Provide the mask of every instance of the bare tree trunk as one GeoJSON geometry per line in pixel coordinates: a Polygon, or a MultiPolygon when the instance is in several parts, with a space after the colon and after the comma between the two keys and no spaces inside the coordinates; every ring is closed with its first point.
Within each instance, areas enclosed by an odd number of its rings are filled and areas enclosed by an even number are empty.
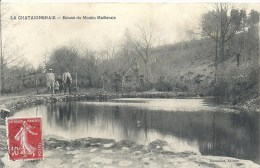
{"type": "Polygon", "coordinates": [[[36,94],[39,94],[38,88],[37,77],[37,73],[35,72],[34,76],[35,74],[35,82],[36,94]]]}
{"type": "Polygon", "coordinates": [[[220,60],[218,61],[223,62],[225,59],[224,47],[225,45],[224,38],[222,37],[221,36],[220,47],[220,60]]]}
{"type": "Polygon", "coordinates": [[[92,88],[93,87],[91,75],[89,73],[88,77],[89,83],[89,87],[92,88]]]}
{"type": "Polygon", "coordinates": [[[0,75],[0,97],[4,89],[4,78],[3,67],[2,69],[3,65],[1,60],[1,68],[0,72],[1,70],[0,75]]]}
{"type": "Polygon", "coordinates": [[[76,75],[75,79],[76,91],[77,93],[78,91],[78,83],[77,72],[76,70],[76,74],[75,77],[76,75]]]}
{"type": "Polygon", "coordinates": [[[218,70],[218,42],[216,39],[215,46],[215,63],[214,61],[215,69],[214,84],[218,83],[217,82],[218,70]]]}
{"type": "MultiPolygon", "coordinates": [[[[1,60],[0,67],[1,65],[0,72],[0,96],[2,94],[4,82],[4,72],[3,74],[4,67],[3,63],[2,52],[1,53],[1,57],[0,62],[1,60]]],[[[1,49],[2,51],[2,48],[1,49]]]]}
{"type": "Polygon", "coordinates": [[[225,38],[225,18],[224,20],[225,16],[225,6],[224,4],[220,4],[220,27],[221,25],[220,30],[220,53],[219,58],[220,60],[218,61],[222,62],[226,59],[224,59],[224,54],[225,38]]]}
{"type": "Polygon", "coordinates": [[[147,61],[144,61],[145,75],[145,80],[146,82],[150,82],[150,79],[147,65],[147,61]]]}
{"type": "Polygon", "coordinates": [[[0,95],[1,97],[3,82],[3,59],[2,44],[2,3],[1,5],[2,1],[0,0],[0,57],[1,55],[0,60],[0,67],[1,65],[0,72],[0,95]]]}

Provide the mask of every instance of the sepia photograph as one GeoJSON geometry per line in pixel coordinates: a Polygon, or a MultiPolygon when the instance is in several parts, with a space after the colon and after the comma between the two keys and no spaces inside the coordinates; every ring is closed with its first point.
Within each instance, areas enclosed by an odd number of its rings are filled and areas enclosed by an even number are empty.
{"type": "Polygon", "coordinates": [[[0,0],[0,168],[151,168],[260,168],[260,52],[259,48],[260,26],[259,19],[260,3],[252,2],[245,3],[233,1],[209,2],[192,1],[188,2],[172,1],[107,2],[73,1],[36,1],[0,0]]]}

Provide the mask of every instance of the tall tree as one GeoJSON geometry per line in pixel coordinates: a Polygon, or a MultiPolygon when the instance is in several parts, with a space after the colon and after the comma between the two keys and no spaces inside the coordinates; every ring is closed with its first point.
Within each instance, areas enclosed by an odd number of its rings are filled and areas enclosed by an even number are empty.
{"type": "Polygon", "coordinates": [[[246,11],[244,10],[234,9],[230,4],[226,3],[217,3],[213,5],[214,9],[202,15],[200,23],[201,32],[203,36],[210,37],[214,40],[215,44],[215,57],[214,61],[215,67],[215,74],[214,81],[215,85],[217,83],[218,73],[218,64],[221,62],[225,61],[227,58],[225,52],[225,48],[227,44],[227,42],[233,39],[236,33],[237,33],[243,30],[247,25],[247,21],[246,11]]]}
{"type": "Polygon", "coordinates": [[[79,67],[82,74],[86,75],[89,83],[88,82],[89,87],[93,87],[95,77],[96,78],[98,78],[98,62],[99,60],[96,52],[89,49],[86,49],[83,53],[82,57],[80,59],[80,63],[79,67]]]}
{"type": "Polygon", "coordinates": [[[259,13],[257,11],[253,10],[251,10],[248,17],[248,36],[249,36],[248,40],[245,44],[249,51],[248,57],[251,62],[251,56],[253,51],[257,51],[257,54],[254,54],[257,56],[257,60],[254,60],[253,64],[254,63],[258,64],[259,54],[259,21],[259,13]]]}
{"type": "Polygon", "coordinates": [[[10,22],[9,22],[7,18],[11,11],[10,7],[6,3],[2,3],[2,1],[0,0],[0,95],[4,89],[5,85],[5,80],[7,76],[9,70],[18,66],[23,61],[20,49],[18,46],[14,46],[12,42],[14,39],[8,34],[10,36],[6,37],[6,32],[4,37],[3,34],[7,30],[11,31],[9,30],[15,25],[10,22]]]}
{"type": "Polygon", "coordinates": [[[71,73],[76,73],[77,69],[77,65],[76,65],[78,57],[79,57],[79,53],[77,49],[73,47],[65,46],[58,48],[53,51],[48,61],[49,68],[55,69],[54,70],[54,72],[59,73],[63,73],[66,68],[68,68],[69,69],[71,73]]]}
{"type": "Polygon", "coordinates": [[[146,81],[150,81],[150,72],[148,68],[149,61],[151,60],[152,53],[157,41],[156,31],[157,31],[156,27],[152,20],[146,20],[145,19],[141,21],[136,25],[137,29],[137,32],[136,37],[132,38],[130,38],[131,42],[131,46],[133,47],[133,54],[143,62],[144,68],[144,76],[146,81]]]}
{"type": "Polygon", "coordinates": [[[122,70],[126,71],[124,72],[128,71],[129,67],[130,69],[135,61],[136,64],[137,58],[136,54],[135,56],[135,51],[131,44],[132,35],[131,34],[129,31],[129,29],[126,29],[120,45],[120,53],[119,51],[120,58],[119,58],[123,67],[122,70]]]}
{"type": "Polygon", "coordinates": [[[200,26],[201,26],[202,33],[204,36],[208,36],[212,38],[216,43],[216,53],[217,51],[217,47],[219,47],[219,54],[215,56],[219,58],[214,59],[218,62],[216,63],[221,62],[225,60],[226,59],[225,54],[225,47],[227,42],[233,38],[236,33],[242,30],[246,27],[246,11],[232,8],[230,4],[226,3],[217,3],[219,4],[214,4],[214,10],[208,12],[202,15],[201,22],[200,26]]]}
{"type": "Polygon", "coordinates": [[[2,46],[2,14],[3,16],[2,11],[2,1],[0,0],[0,68],[1,66],[0,71],[0,96],[2,92],[2,84],[3,74],[2,75],[3,68],[2,70],[3,65],[3,61],[2,46]]]}

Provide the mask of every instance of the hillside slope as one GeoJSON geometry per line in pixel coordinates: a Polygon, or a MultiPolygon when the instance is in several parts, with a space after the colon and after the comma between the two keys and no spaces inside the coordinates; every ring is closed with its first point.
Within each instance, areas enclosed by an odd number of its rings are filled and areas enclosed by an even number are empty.
{"type": "MultiPolygon", "coordinates": [[[[217,79],[217,83],[214,82],[215,72],[214,60],[215,58],[215,52],[214,41],[210,39],[194,40],[182,43],[178,43],[174,45],[161,46],[156,48],[153,53],[153,63],[151,63],[151,72],[153,77],[153,81],[157,82],[160,76],[164,76],[164,82],[169,83],[175,91],[182,91],[196,93],[204,95],[212,95],[223,96],[234,103],[256,97],[258,92],[258,76],[259,66],[258,62],[259,58],[258,38],[256,42],[255,40],[253,45],[246,44],[241,50],[240,44],[235,42],[241,36],[236,36],[233,42],[227,44],[225,51],[226,60],[218,64],[217,79]],[[238,61],[237,54],[239,52],[239,59],[238,61]]],[[[244,43],[248,43],[252,41],[252,37],[245,33],[243,36],[244,43]]]]}

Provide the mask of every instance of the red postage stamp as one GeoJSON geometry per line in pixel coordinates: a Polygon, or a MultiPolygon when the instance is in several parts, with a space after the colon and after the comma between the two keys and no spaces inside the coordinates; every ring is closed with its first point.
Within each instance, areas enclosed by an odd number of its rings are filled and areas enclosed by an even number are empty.
{"type": "Polygon", "coordinates": [[[8,145],[9,159],[12,160],[38,160],[43,158],[43,153],[42,132],[42,122],[41,117],[30,117],[26,118],[7,118],[7,131],[8,145]]]}

